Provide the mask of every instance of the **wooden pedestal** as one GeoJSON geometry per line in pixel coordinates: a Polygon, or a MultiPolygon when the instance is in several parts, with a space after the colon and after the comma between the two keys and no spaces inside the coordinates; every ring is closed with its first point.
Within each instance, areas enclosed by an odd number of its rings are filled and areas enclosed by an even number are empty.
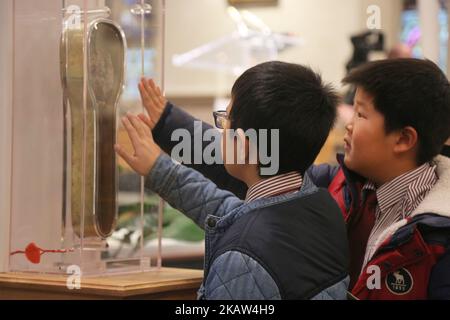
{"type": "Polygon", "coordinates": [[[163,269],[159,271],[122,275],[116,275],[101,277],[82,277],[80,290],[68,290],[67,285],[67,276],[59,275],[45,275],[26,273],[6,273],[0,274],[0,300],[70,300],[79,299],[83,300],[90,299],[109,299],[120,300],[125,299],[184,300],[196,299],[198,290],[201,284],[203,276],[203,271],[182,269],[163,269]]]}

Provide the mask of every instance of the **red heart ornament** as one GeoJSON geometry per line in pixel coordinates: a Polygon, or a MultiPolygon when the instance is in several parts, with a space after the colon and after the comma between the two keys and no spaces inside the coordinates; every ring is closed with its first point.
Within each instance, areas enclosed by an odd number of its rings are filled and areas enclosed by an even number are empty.
{"type": "Polygon", "coordinates": [[[41,260],[41,250],[36,244],[32,243],[26,247],[25,253],[27,258],[31,263],[35,264],[39,264],[41,260]]]}

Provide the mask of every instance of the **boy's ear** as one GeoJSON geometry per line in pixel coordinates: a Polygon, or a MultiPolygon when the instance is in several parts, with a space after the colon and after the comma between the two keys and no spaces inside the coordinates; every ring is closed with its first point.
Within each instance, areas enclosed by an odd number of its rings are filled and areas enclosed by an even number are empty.
{"type": "Polygon", "coordinates": [[[402,129],[398,132],[396,143],[394,147],[394,152],[399,153],[409,152],[410,151],[416,148],[418,144],[418,136],[417,132],[413,127],[409,126],[402,129]]]}
{"type": "Polygon", "coordinates": [[[237,159],[241,161],[236,163],[247,164],[258,164],[258,151],[257,147],[256,142],[249,138],[242,129],[236,129],[237,136],[234,140],[235,155],[239,155],[237,159]]]}

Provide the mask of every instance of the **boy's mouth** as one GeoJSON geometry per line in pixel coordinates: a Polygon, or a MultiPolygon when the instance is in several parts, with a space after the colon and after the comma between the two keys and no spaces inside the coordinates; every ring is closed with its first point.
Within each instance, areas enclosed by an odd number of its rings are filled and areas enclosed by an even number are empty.
{"type": "Polygon", "coordinates": [[[351,146],[350,139],[346,137],[344,139],[344,147],[345,151],[349,151],[351,148],[351,146]]]}

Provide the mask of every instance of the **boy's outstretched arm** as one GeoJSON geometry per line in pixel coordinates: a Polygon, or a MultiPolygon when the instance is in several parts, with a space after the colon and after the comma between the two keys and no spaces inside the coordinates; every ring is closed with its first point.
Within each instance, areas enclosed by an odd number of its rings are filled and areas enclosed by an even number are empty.
{"type": "Polygon", "coordinates": [[[139,175],[146,176],[146,187],[157,193],[172,206],[185,214],[201,227],[205,228],[205,221],[209,215],[220,217],[241,206],[243,202],[231,193],[220,189],[213,183],[195,170],[174,163],[171,158],[165,155],[153,139],[150,128],[151,120],[144,115],[136,116],[128,115],[122,122],[131,140],[134,150],[134,155],[129,154],[119,145],[114,146],[116,151],[139,175]]]}
{"type": "MultiPolygon", "coordinates": [[[[194,138],[195,129],[194,125],[195,121],[200,121],[166,100],[161,91],[151,79],[142,79],[139,88],[144,106],[151,117],[151,123],[149,124],[156,142],[167,154],[171,154],[172,149],[180,142],[171,140],[172,133],[177,129],[186,129],[194,138]]],[[[227,173],[223,164],[216,164],[212,165],[202,164],[197,165],[193,164],[194,152],[191,159],[192,165],[187,166],[193,168],[215,183],[220,189],[227,190],[233,193],[241,199],[245,199],[248,188],[244,183],[234,178],[227,173]]],[[[308,175],[317,186],[327,188],[337,172],[338,166],[322,165],[320,166],[312,166],[308,171],[308,175]]],[[[202,122],[201,135],[212,128],[209,124],[202,122]]],[[[203,152],[209,142],[202,142],[201,152],[203,152]]],[[[194,145],[195,141],[191,138],[191,150],[195,150],[194,145]]]]}
{"type": "MultiPolygon", "coordinates": [[[[150,128],[153,132],[154,139],[161,149],[170,155],[173,148],[180,142],[171,140],[173,132],[177,129],[186,129],[194,138],[194,130],[195,132],[194,122],[198,120],[166,100],[161,91],[151,79],[142,79],[139,88],[143,104],[151,118],[150,128]]],[[[191,150],[193,150],[191,161],[192,165],[186,165],[198,171],[211,180],[221,189],[227,190],[233,193],[241,199],[245,198],[247,191],[247,186],[242,182],[229,175],[222,164],[206,165],[208,164],[194,164],[194,139],[191,139],[191,150]]],[[[202,122],[201,136],[208,130],[213,128],[209,124],[202,122]]],[[[210,142],[202,142],[201,151],[202,152],[210,142]]]]}

